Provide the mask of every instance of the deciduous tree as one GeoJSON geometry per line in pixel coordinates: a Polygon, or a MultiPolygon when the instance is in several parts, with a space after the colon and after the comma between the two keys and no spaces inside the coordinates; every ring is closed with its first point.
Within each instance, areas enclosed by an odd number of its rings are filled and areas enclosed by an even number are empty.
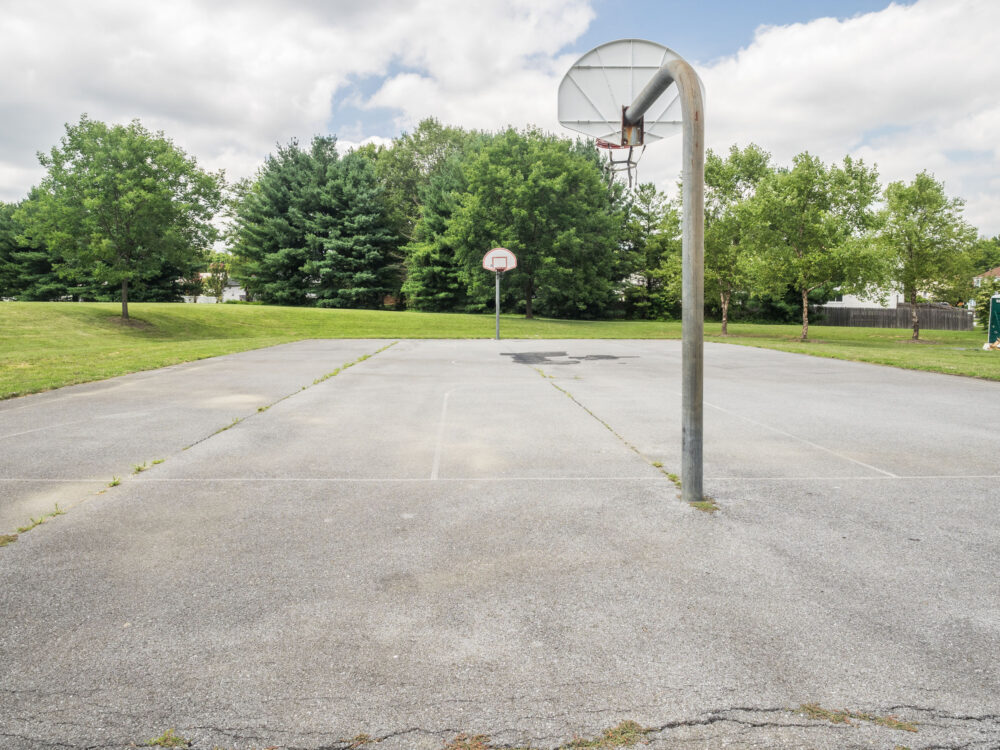
{"type": "Polygon", "coordinates": [[[881,256],[863,236],[876,222],[873,204],[879,192],[877,172],[846,156],[841,166],[826,165],[817,157],[803,153],[794,157],[792,167],[780,169],[762,178],[753,197],[745,202],[742,217],[749,238],[755,245],[750,271],[756,291],[780,297],[789,284],[795,288],[801,300],[803,341],[808,337],[809,293],[825,285],[837,285],[847,292],[860,292],[879,285],[884,280],[884,264],[881,256]]]}
{"type": "Polygon", "coordinates": [[[763,178],[773,172],[770,162],[770,155],[753,143],[741,150],[734,144],[725,158],[709,149],[705,155],[705,286],[718,293],[721,310],[721,334],[728,335],[729,308],[734,293],[747,290],[751,282],[748,274],[753,243],[748,240],[750,214],[743,210],[746,203],[755,193],[757,186],[763,178]]]}
{"type": "Polygon", "coordinates": [[[493,280],[480,266],[482,255],[493,246],[509,247],[518,258],[518,268],[504,276],[508,299],[522,306],[528,319],[536,310],[552,316],[587,317],[600,315],[609,304],[617,283],[615,257],[622,222],[597,162],[566,139],[559,139],[534,130],[523,132],[510,129],[498,135],[470,161],[466,170],[467,188],[447,230],[460,258],[471,296],[485,302],[492,297],[493,280]]]}
{"type": "Polygon", "coordinates": [[[892,278],[903,290],[904,296],[911,305],[912,340],[919,340],[918,294],[929,294],[958,282],[965,288],[970,283],[973,272],[967,253],[976,240],[976,231],[961,216],[963,200],[946,196],[943,184],[925,171],[916,175],[912,183],[894,182],[886,187],[883,223],[879,236],[880,244],[888,251],[892,278]]]}
{"type": "Polygon", "coordinates": [[[110,125],[83,116],[76,125],[68,125],[60,144],[38,158],[48,173],[18,213],[27,240],[42,244],[59,258],[59,272],[74,279],[88,279],[120,289],[123,320],[128,320],[129,284],[155,278],[167,264],[180,268],[211,245],[217,234],[211,222],[221,204],[222,175],[205,172],[161,132],[150,133],[136,119],[127,125],[110,125]]]}

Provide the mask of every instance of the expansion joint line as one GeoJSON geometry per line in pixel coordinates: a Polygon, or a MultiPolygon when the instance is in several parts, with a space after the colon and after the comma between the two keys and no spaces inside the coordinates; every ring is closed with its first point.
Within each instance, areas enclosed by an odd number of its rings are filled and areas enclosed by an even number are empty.
{"type": "Polygon", "coordinates": [[[563,394],[592,418],[600,424],[619,440],[622,444],[632,451],[648,464],[659,471],[674,484],[676,488],[680,489],[680,479],[676,474],[666,471],[660,462],[650,460],[638,448],[619,433],[607,422],[598,416],[591,410],[574,397],[572,393],[553,382],[552,377],[547,375],[541,370],[536,368],[537,372],[549,382],[551,386],[563,394]]]}
{"type": "Polygon", "coordinates": [[[182,450],[187,450],[261,413],[265,412],[274,406],[340,374],[349,368],[361,363],[386,350],[398,343],[398,341],[393,341],[371,353],[362,355],[356,359],[346,363],[315,379],[312,384],[303,386],[298,390],[287,394],[266,405],[258,407],[256,411],[243,417],[236,418],[229,424],[202,438],[187,446],[182,450]]]}
{"type": "MultiPolygon", "coordinates": [[[[342,373],[347,369],[367,360],[395,345],[399,341],[393,341],[371,353],[365,354],[315,379],[312,384],[303,386],[298,390],[285,395],[245,416],[236,418],[230,423],[186,446],[181,450],[187,450],[269,409],[277,404],[342,373]]],[[[17,533],[0,533],[0,549],[17,541],[20,534],[25,533],[59,515],[64,515],[67,510],[75,507],[88,499],[89,495],[61,509],[57,502],[54,510],[37,518],[32,518],[29,523],[17,529],[17,533]]],[[[106,488],[99,490],[95,495],[103,494],[112,488],[121,484],[121,478],[116,475],[106,488]]],[[[132,474],[137,475],[151,469],[145,463],[136,467],[132,474]]],[[[152,461],[154,466],[164,462],[163,458],[152,461]]]]}

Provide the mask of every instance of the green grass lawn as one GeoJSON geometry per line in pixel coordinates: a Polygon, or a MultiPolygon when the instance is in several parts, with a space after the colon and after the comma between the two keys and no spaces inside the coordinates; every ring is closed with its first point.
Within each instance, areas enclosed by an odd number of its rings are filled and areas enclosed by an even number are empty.
{"type": "MultiPolygon", "coordinates": [[[[113,303],[0,303],[0,399],[192,360],[310,338],[493,338],[494,316],[380,311],[332,310],[239,305],[129,304],[134,326],[120,324],[120,305],[113,303]]],[[[925,343],[910,344],[908,330],[811,326],[809,342],[798,341],[799,326],[732,324],[729,337],[719,338],[719,323],[706,323],[706,340],[953,374],[1000,380],[1000,353],[982,351],[983,332],[925,331],[925,343]]],[[[642,339],[680,339],[681,322],[527,320],[519,316],[502,316],[501,333],[504,338],[541,339],[575,338],[642,339]]]]}

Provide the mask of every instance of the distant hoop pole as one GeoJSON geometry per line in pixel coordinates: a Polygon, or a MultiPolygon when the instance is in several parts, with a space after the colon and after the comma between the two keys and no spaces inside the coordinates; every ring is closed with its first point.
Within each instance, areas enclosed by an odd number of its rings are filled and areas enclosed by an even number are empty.
{"type": "Polygon", "coordinates": [[[482,264],[484,269],[495,272],[495,340],[500,341],[500,282],[501,276],[505,271],[515,269],[517,265],[517,259],[514,253],[507,248],[497,247],[487,252],[483,257],[482,264]]]}
{"type": "Polygon", "coordinates": [[[703,407],[704,337],[704,111],[699,80],[692,67],[681,58],[666,63],[656,72],[625,112],[623,119],[631,125],[639,122],[647,110],[671,83],[676,83],[680,97],[683,123],[682,202],[683,221],[682,238],[682,499],[687,502],[703,501],[703,407]]]}

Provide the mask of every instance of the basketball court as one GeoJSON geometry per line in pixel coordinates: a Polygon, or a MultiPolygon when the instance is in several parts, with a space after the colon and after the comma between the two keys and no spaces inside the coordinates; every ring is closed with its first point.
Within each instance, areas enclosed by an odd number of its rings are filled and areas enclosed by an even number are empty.
{"type": "Polygon", "coordinates": [[[16,435],[2,468],[3,508],[13,507],[49,479],[94,480],[94,485],[66,484],[60,502],[69,509],[0,550],[0,730],[5,748],[126,747],[174,729],[198,748],[347,748],[361,734],[383,739],[378,748],[441,748],[460,733],[488,735],[495,745],[553,748],[633,719],[649,729],[650,747],[989,747],[999,733],[1000,641],[997,504],[1000,403],[995,383],[723,345],[706,346],[705,490],[720,506],[714,515],[688,507],[670,478],[681,458],[679,341],[483,341],[305,341],[0,403],[0,436],[16,435]],[[846,725],[810,718],[795,709],[807,704],[917,723],[917,733],[858,719],[846,725]],[[72,423],[92,425],[87,459],[70,466],[71,445],[58,436],[72,423]],[[113,402],[126,425],[118,432],[103,428],[113,402]],[[325,380],[321,377],[350,360],[358,363],[325,380]],[[116,488],[95,480],[120,475],[116,488]]]}

